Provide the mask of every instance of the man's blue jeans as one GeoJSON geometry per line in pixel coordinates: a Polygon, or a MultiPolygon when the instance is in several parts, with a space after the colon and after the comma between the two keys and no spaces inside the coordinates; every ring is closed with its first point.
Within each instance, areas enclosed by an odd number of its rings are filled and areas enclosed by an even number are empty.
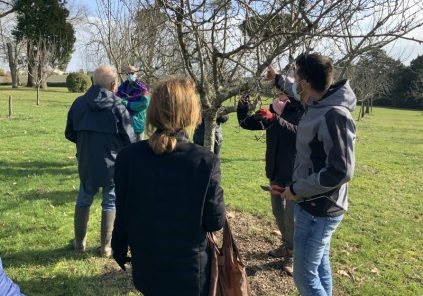
{"type": "MultiPolygon", "coordinates": [[[[76,202],[76,206],[82,208],[90,207],[93,202],[94,197],[97,193],[99,191],[99,187],[89,186],[91,185],[81,183],[79,192],[77,198],[76,202]]],[[[111,185],[103,187],[102,194],[103,198],[102,201],[102,211],[110,211],[115,209],[115,202],[116,198],[115,193],[115,187],[113,183],[111,185]]]]}
{"type": "Polygon", "coordinates": [[[302,296],[332,296],[332,278],[329,255],[331,236],[343,218],[343,215],[335,217],[317,217],[310,214],[297,204],[295,207],[294,240],[294,281],[302,296]]]}

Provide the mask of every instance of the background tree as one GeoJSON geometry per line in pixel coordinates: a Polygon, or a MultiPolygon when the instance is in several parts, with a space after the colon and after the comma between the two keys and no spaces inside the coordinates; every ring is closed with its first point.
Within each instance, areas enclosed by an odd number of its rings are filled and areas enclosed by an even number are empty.
{"type": "Polygon", "coordinates": [[[423,25],[423,16],[419,12],[422,5],[419,0],[351,0],[318,1],[304,0],[257,0],[239,1],[219,0],[215,1],[197,0],[186,1],[180,0],[154,1],[144,0],[123,0],[119,1],[105,0],[97,0],[99,20],[93,23],[94,44],[103,48],[109,61],[119,69],[122,64],[133,62],[141,66],[143,61],[150,65],[144,67],[152,72],[144,74],[155,79],[164,74],[184,73],[192,78],[196,83],[203,107],[205,123],[205,145],[212,148],[215,119],[218,112],[227,112],[228,108],[222,107],[225,101],[244,92],[255,93],[263,87],[261,78],[267,65],[277,62],[288,74],[294,57],[303,52],[316,51],[332,57],[338,70],[338,78],[346,78],[353,72],[349,70],[356,65],[361,56],[385,46],[398,39],[421,41],[407,36],[409,32],[423,25]],[[158,34],[150,34],[152,46],[142,47],[139,36],[147,35],[150,29],[136,24],[154,14],[167,16],[165,21],[158,17],[148,23],[159,28],[158,34]]]}
{"type": "Polygon", "coordinates": [[[377,48],[362,55],[355,64],[345,68],[341,66],[341,71],[347,70],[345,74],[351,81],[351,85],[355,92],[361,105],[359,116],[359,119],[369,112],[372,107],[375,100],[386,98],[395,86],[396,78],[393,74],[400,70],[403,66],[401,62],[388,56],[384,50],[377,48]]]}
{"type": "Polygon", "coordinates": [[[69,16],[69,12],[65,7],[66,1],[54,0],[37,0],[33,1],[27,0],[16,0],[15,6],[17,17],[17,21],[15,29],[13,32],[17,42],[26,41],[27,48],[28,79],[27,86],[34,86],[34,77],[43,77],[41,87],[46,88],[46,76],[49,72],[43,71],[49,67],[53,69],[58,68],[64,70],[69,62],[75,41],[75,32],[72,25],[66,20],[69,16]],[[39,60],[32,59],[37,57],[39,60]]]}
{"type": "Polygon", "coordinates": [[[7,62],[9,66],[12,83],[12,87],[16,89],[19,85],[19,72],[25,65],[25,44],[22,42],[16,42],[16,41],[11,32],[12,32],[14,24],[14,18],[11,14],[0,19],[0,57],[3,61],[7,62]]]}
{"type": "Polygon", "coordinates": [[[15,3],[15,0],[0,0],[0,18],[4,17],[16,11],[15,3]]]}
{"type": "Polygon", "coordinates": [[[390,99],[392,106],[406,108],[414,108],[423,109],[423,56],[419,56],[412,61],[408,67],[403,66],[396,71],[392,73],[395,83],[391,93],[388,97],[390,99]]]}
{"type": "Polygon", "coordinates": [[[147,1],[123,0],[118,1],[106,0],[96,0],[98,18],[87,17],[89,40],[85,43],[86,60],[93,60],[92,65],[97,61],[107,59],[121,73],[122,68],[129,64],[135,65],[139,69],[143,80],[149,84],[154,82],[166,73],[179,73],[184,71],[177,41],[173,33],[174,27],[168,25],[167,17],[156,3],[147,1]]]}

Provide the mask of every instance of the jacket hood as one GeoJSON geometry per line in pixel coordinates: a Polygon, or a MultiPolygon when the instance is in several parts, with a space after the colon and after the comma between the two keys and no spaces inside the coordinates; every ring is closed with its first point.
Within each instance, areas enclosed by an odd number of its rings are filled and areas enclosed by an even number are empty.
{"type": "Polygon", "coordinates": [[[330,87],[326,94],[324,95],[322,99],[318,101],[314,101],[308,104],[310,108],[317,108],[331,106],[341,106],[347,108],[351,112],[354,110],[357,102],[357,99],[350,85],[348,80],[341,80],[330,87]]]}
{"type": "Polygon", "coordinates": [[[87,92],[87,96],[91,99],[88,102],[88,106],[92,109],[102,109],[109,108],[116,104],[120,102],[121,99],[112,92],[108,90],[97,85],[93,85],[87,92]]]}

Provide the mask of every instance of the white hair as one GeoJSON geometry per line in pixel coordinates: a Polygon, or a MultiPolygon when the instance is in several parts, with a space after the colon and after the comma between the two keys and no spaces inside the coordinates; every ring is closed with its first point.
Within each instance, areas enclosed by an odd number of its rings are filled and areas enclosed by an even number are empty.
{"type": "Polygon", "coordinates": [[[115,69],[111,66],[107,65],[104,65],[99,67],[94,71],[93,75],[93,79],[94,85],[97,85],[101,87],[108,88],[111,83],[117,81],[117,74],[115,69]]]}

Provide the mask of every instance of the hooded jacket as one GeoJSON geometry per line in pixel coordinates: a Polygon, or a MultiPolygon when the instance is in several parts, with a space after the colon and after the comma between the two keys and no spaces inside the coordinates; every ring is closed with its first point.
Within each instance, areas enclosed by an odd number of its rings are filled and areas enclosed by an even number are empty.
{"type": "Polygon", "coordinates": [[[132,83],[127,80],[120,85],[117,92],[117,96],[123,99],[127,100],[126,108],[131,116],[133,121],[133,128],[136,133],[143,133],[145,129],[146,111],[148,107],[150,101],[148,95],[149,91],[148,86],[138,79],[133,83],[132,83]]]}
{"type": "Polygon", "coordinates": [[[295,161],[293,178],[294,182],[291,186],[291,191],[300,198],[299,203],[302,207],[314,216],[337,216],[342,214],[348,209],[348,182],[353,176],[355,161],[354,151],[355,133],[356,128],[350,112],[354,110],[356,103],[356,97],[347,80],[342,80],[331,87],[321,100],[309,103],[303,116],[298,125],[296,146],[297,150],[297,156],[295,161]]]}
{"type": "Polygon", "coordinates": [[[117,154],[124,147],[135,141],[135,137],[131,123],[131,119],[129,114],[121,103],[121,99],[112,92],[94,84],[85,94],[74,101],[68,113],[65,133],[65,137],[70,141],[76,143],[79,175],[82,183],[98,187],[113,184],[114,165],[117,154]]]}

